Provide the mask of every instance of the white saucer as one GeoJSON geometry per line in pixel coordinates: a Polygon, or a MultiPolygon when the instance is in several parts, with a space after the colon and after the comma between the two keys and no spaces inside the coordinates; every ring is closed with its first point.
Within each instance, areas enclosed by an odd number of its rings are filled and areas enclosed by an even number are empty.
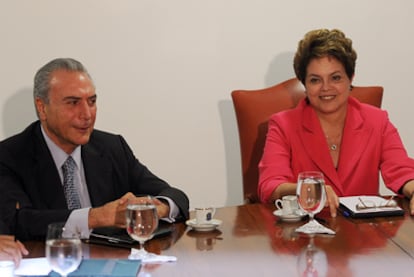
{"type": "Polygon", "coordinates": [[[201,232],[207,232],[215,230],[217,227],[221,225],[222,221],[217,219],[212,219],[210,223],[206,224],[198,224],[196,223],[196,219],[186,220],[186,224],[192,228],[193,230],[201,232]]]}
{"type": "Polygon", "coordinates": [[[296,213],[287,215],[283,215],[283,214],[282,210],[280,210],[276,209],[273,213],[274,215],[279,217],[282,220],[288,222],[295,222],[299,221],[305,217],[306,215],[303,211],[299,210],[296,213]]]}

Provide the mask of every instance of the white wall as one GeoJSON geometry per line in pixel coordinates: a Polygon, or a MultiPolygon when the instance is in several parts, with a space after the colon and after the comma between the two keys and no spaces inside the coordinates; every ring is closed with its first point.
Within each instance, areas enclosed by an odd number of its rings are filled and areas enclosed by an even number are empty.
{"type": "Polygon", "coordinates": [[[34,73],[43,64],[56,57],[73,57],[85,63],[97,85],[99,111],[96,127],[124,135],[140,160],[146,164],[158,175],[187,192],[191,200],[191,207],[202,205],[224,206],[242,203],[241,172],[237,129],[230,93],[234,89],[249,89],[266,87],[293,76],[292,57],[298,42],[308,30],[321,27],[341,29],[353,39],[358,55],[355,85],[381,84],[385,87],[383,107],[390,112],[390,117],[398,128],[410,154],[414,156],[414,133],[412,129],[414,94],[411,88],[414,60],[413,17],[414,2],[407,0],[386,1],[382,0],[346,1],[324,0],[304,1],[266,0],[211,0],[207,1],[189,0],[75,0],[69,1],[47,0],[28,1],[0,0],[0,113],[0,140],[18,132],[35,119],[31,93],[34,73]]]}

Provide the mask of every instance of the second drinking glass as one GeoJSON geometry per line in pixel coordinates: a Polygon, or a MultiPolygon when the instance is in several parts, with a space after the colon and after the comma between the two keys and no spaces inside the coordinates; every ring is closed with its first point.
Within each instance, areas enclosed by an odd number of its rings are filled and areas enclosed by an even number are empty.
{"type": "Polygon", "coordinates": [[[153,237],[153,232],[157,229],[158,225],[158,218],[156,206],[151,196],[143,196],[145,197],[140,197],[135,200],[127,205],[126,217],[127,231],[132,238],[140,243],[140,249],[138,252],[134,253],[134,257],[129,257],[135,259],[140,259],[142,260],[150,254],[145,250],[144,246],[145,242],[153,237]]]}

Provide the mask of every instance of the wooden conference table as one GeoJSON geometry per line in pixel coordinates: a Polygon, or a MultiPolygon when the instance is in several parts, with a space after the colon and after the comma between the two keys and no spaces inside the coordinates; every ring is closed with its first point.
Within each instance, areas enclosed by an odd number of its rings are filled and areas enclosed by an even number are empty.
{"type": "MultiPolygon", "coordinates": [[[[172,255],[178,258],[177,262],[160,264],[146,264],[141,270],[146,277],[167,276],[297,276],[299,260],[312,240],[314,246],[320,250],[314,258],[313,268],[318,271],[318,276],[349,276],[414,276],[414,218],[407,213],[403,216],[353,220],[339,215],[332,219],[326,209],[318,215],[326,226],[336,231],[336,235],[317,235],[312,239],[308,235],[296,233],[295,228],[305,223],[305,221],[291,223],[283,222],[273,215],[274,206],[259,204],[249,204],[241,206],[218,208],[215,218],[224,221],[217,230],[210,232],[196,232],[182,223],[175,224],[174,232],[169,236],[152,240],[146,243],[146,249],[152,252],[165,255],[172,255]]],[[[128,249],[88,244],[83,244],[85,254],[91,258],[127,258],[130,252],[128,249]]],[[[31,257],[44,257],[44,242],[26,242],[31,257]]],[[[400,205],[407,210],[408,200],[399,200],[400,205]]]]}

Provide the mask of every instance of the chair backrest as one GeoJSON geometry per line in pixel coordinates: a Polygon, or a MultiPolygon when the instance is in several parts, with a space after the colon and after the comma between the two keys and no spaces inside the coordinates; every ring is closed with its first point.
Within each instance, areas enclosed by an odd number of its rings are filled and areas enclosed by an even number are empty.
{"type": "MultiPolygon", "coordinates": [[[[258,164],[262,156],[267,130],[267,123],[271,115],[280,111],[296,107],[299,101],[305,97],[304,88],[298,79],[293,78],[268,88],[256,90],[236,90],[231,93],[237,120],[239,135],[243,181],[243,189],[244,201],[250,203],[258,202],[259,200],[257,193],[258,179],[258,164]]],[[[383,92],[383,87],[379,86],[361,87],[353,87],[351,95],[363,102],[377,107],[381,107],[383,92]]]]}

